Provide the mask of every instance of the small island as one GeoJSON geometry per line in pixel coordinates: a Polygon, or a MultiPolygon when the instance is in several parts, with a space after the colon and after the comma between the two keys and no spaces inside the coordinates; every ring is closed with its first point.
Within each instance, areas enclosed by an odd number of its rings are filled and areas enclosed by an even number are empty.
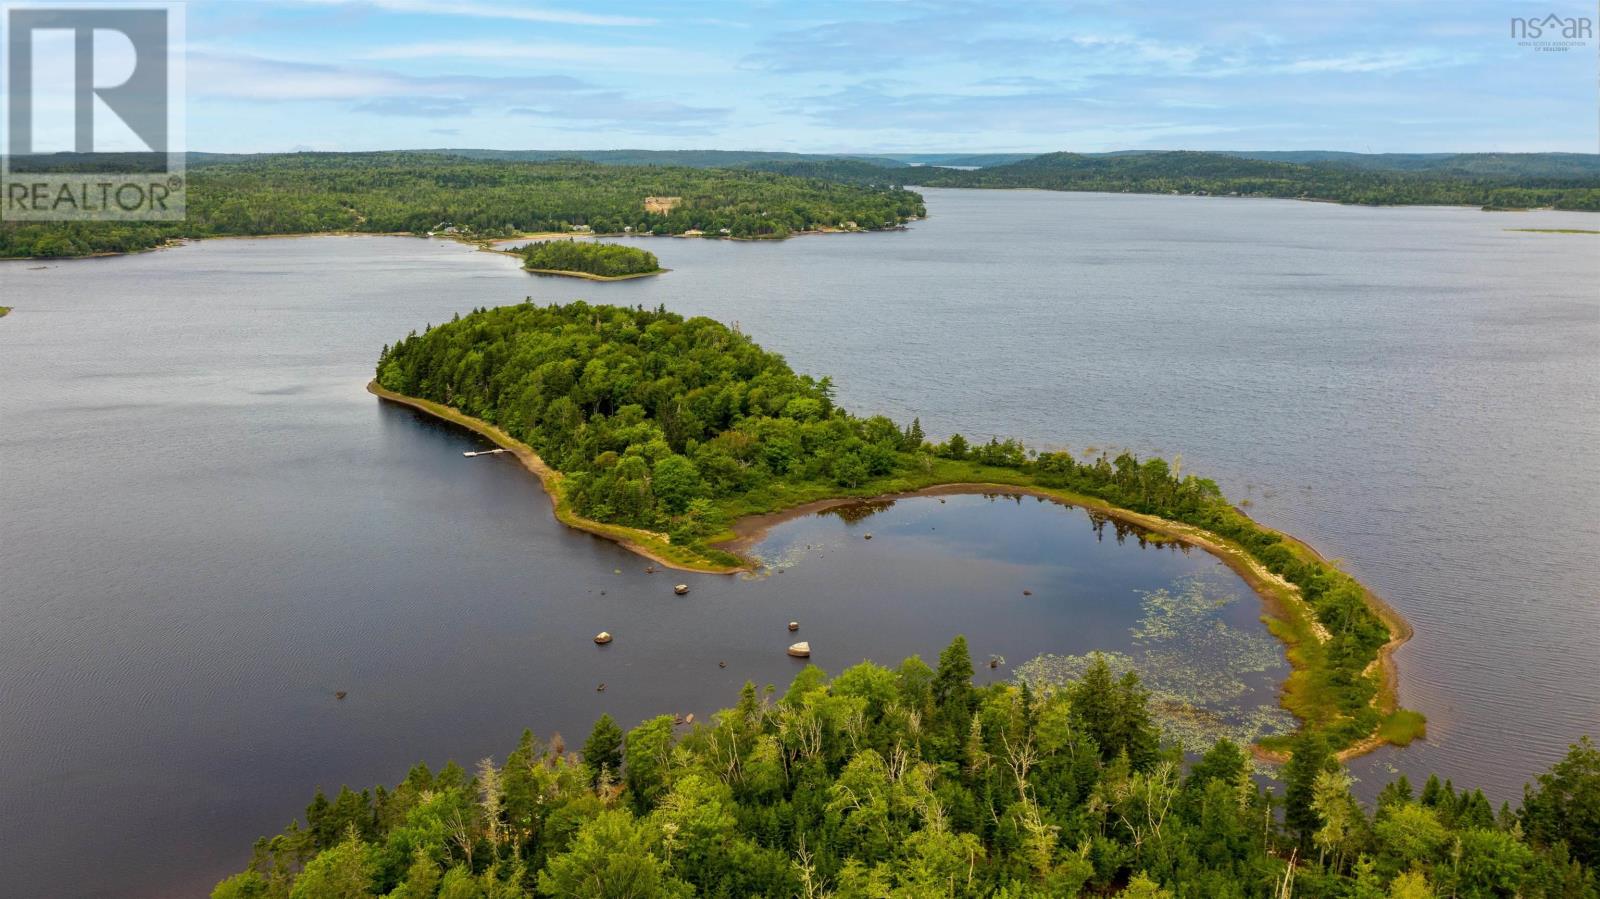
{"type": "Polygon", "coordinates": [[[544,240],[528,244],[511,251],[524,259],[524,270],[534,273],[610,281],[651,276],[665,272],[654,254],[631,246],[568,239],[564,240],[544,240]]]}
{"type": "MultiPolygon", "coordinates": [[[[1424,734],[1423,716],[1398,707],[1392,654],[1411,634],[1403,619],[1355,579],[1299,541],[1258,524],[1227,501],[1214,481],[1184,473],[1161,458],[1140,460],[1129,453],[1080,461],[1067,452],[1032,453],[1013,439],[972,445],[958,433],[937,444],[927,440],[918,421],[902,426],[883,416],[857,417],[835,405],[831,380],[803,375],[735,329],[703,317],[687,319],[667,311],[586,304],[540,306],[528,303],[479,311],[384,347],[370,391],[480,432],[512,452],[543,481],[560,522],[613,540],[664,565],[725,574],[751,567],[738,550],[776,520],[854,499],[940,492],[1008,492],[1032,495],[1101,512],[1145,531],[1206,550],[1242,576],[1263,599],[1268,628],[1285,643],[1292,670],[1283,689],[1282,705],[1347,756],[1388,743],[1403,745],[1424,734]]],[[[1257,748],[1265,756],[1281,757],[1289,741],[1278,737],[1257,748]]]]}

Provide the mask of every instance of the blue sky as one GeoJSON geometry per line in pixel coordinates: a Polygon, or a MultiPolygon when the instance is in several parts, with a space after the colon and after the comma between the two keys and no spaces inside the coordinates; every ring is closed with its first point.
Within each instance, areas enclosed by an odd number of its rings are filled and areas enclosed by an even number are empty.
{"type": "Polygon", "coordinates": [[[521,149],[704,148],[866,152],[1163,149],[1334,149],[1360,151],[1598,151],[1596,40],[1569,52],[1536,52],[1510,37],[1511,16],[1597,16],[1593,2],[1337,0],[969,3],[928,0],[851,0],[847,2],[560,2],[540,0],[283,0],[267,3],[196,0],[187,4],[189,149],[230,152],[448,147],[521,149]]]}

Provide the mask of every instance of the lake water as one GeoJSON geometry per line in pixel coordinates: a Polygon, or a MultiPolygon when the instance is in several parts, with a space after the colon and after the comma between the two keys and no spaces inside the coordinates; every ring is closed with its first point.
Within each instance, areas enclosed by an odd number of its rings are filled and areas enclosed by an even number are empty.
{"type": "MultiPolygon", "coordinates": [[[[920,417],[929,435],[1017,436],[1040,448],[1121,448],[1182,455],[1185,468],[1212,476],[1262,520],[1308,540],[1386,596],[1418,629],[1399,657],[1404,702],[1430,715],[1429,740],[1358,761],[1364,782],[1434,770],[1507,799],[1582,733],[1600,733],[1600,477],[1600,243],[1591,235],[1529,234],[1508,227],[1595,227],[1588,215],[1082,194],[926,191],[933,217],[899,233],[806,237],[775,244],[651,239],[669,275],[605,285],[523,274],[512,258],[404,237],[223,240],[134,257],[0,266],[0,395],[0,860],[0,881],[25,895],[197,895],[246,861],[250,841],[298,816],[314,787],[396,782],[412,762],[503,756],[525,725],[579,742],[602,710],[629,724],[655,712],[705,712],[731,703],[745,678],[782,685],[796,669],[783,623],[797,618],[824,668],[936,653],[955,632],[967,633],[984,680],[1039,654],[1157,650],[1134,636],[1144,621],[1199,595],[1242,640],[1259,634],[1253,597],[1207,555],[1121,543],[1079,511],[1029,500],[975,497],[905,500],[859,521],[820,515],[777,528],[757,550],[784,572],[754,579],[645,574],[639,557],[554,523],[538,483],[505,457],[461,458],[479,439],[364,393],[378,347],[432,320],[521,299],[642,303],[733,322],[802,371],[834,375],[840,401],[858,412],[920,417]],[[606,649],[589,642],[601,628],[618,634],[606,649]]],[[[1228,702],[1246,709],[1270,694],[1282,662],[1261,658],[1228,702]]]]}

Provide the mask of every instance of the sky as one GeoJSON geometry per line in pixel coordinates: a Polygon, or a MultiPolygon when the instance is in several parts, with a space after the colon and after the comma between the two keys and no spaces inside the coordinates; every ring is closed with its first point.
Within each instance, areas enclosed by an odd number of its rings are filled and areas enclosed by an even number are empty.
{"type": "Polygon", "coordinates": [[[1587,0],[1275,0],[1181,0],[950,2],[940,0],[567,2],[556,0],[190,0],[187,9],[187,149],[222,152],[460,147],[515,149],[752,149],[806,152],[1102,151],[1122,149],[1329,149],[1365,152],[1484,151],[1598,151],[1596,4],[1587,0]],[[1518,45],[1509,20],[1552,14],[1590,20],[1586,46],[1554,53],[1518,45]]]}

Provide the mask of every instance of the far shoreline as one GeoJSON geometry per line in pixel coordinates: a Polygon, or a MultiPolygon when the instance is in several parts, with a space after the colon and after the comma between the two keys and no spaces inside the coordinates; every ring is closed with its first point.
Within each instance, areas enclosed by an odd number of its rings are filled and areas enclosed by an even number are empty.
{"type": "MultiPolygon", "coordinates": [[[[1434,209],[1462,209],[1489,212],[1523,213],[1532,212],[1549,212],[1569,214],[1598,215],[1600,210],[1576,209],[1564,209],[1552,206],[1507,207],[1472,204],[1420,203],[1359,203],[1328,198],[1305,196],[1283,197],[1264,195],[1244,195],[1166,191],[1130,191],[1066,189],[1029,186],[993,186],[971,187],[948,185],[926,185],[906,184],[906,190],[999,191],[1037,192],[1060,194],[1094,194],[1106,196],[1136,196],[1231,200],[1275,200],[1300,203],[1316,203],[1366,209],[1400,209],[1411,208],[1434,209]]],[[[1539,230],[1535,229],[1505,229],[1510,230],[1539,230]]]]}
{"type": "MultiPolygon", "coordinates": [[[[926,219],[926,214],[901,223],[876,229],[860,228],[851,229],[829,228],[799,230],[780,235],[745,236],[697,234],[657,234],[650,232],[527,232],[501,237],[480,237],[469,234],[458,234],[340,230],[187,236],[173,237],[160,244],[129,250],[103,250],[79,255],[59,256],[2,256],[0,263],[29,261],[44,262],[129,256],[179,248],[192,243],[226,240],[260,240],[323,237],[404,237],[433,240],[446,240],[465,245],[474,245],[487,252],[517,255],[495,248],[496,244],[513,241],[588,238],[666,238],[705,239],[737,242],[781,241],[799,237],[833,234],[864,234],[906,231],[909,224],[926,219]]],[[[656,272],[614,277],[596,277],[595,280],[618,280],[663,273],[671,269],[662,269],[656,272]]],[[[584,276],[583,274],[548,269],[537,273],[584,276]]]]}

